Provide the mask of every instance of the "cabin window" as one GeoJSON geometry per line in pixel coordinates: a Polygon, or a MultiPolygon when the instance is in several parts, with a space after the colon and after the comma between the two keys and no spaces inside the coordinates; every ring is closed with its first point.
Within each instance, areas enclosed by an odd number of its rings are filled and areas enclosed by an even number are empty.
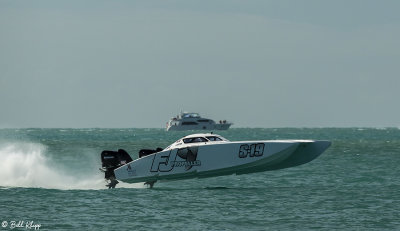
{"type": "Polygon", "coordinates": [[[199,114],[195,113],[191,113],[189,114],[185,114],[184,113],[183,118],[198,118],[201,116],[199,114]]]}
{"type": "Polygon", "coordinates": [[[210,121],[206,119],[201,119],[203,120],[196,120],[199,122],[210,122],[210,121]]]}
{"type": "Polygon", "coordinates": [[[198,123],[194,122],[182,122],[182,125],[198,125],[198,123]]]}
{"type": "Polygon", "coordinates": [[[204,142],[208,142],[208,140],[203,137],[196,137],[192,138],[187,138],[183,139],[183,142],[186,143],[191,143],[204,142]]]}
{"type": "Polygon", "coordinates": [[[208,136],[207,139],[211,141],[224,141],[220,138],[215,136],[208,136]]]}

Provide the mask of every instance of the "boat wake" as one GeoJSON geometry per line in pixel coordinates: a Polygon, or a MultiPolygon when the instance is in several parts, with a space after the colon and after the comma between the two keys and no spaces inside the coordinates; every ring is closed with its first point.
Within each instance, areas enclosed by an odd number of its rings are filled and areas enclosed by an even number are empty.
{"type": "MultiPolygon", "coordinates": [[[[62,165],[64,163],[58,163],[53,160],[46,153],[46,146],[39,143],[16,142],[4,143],[0,144],[0,187],[13,187],[36,188],[56,189],[67,190],[73,189],[78,190],[91,190],[106,189],[103,175],[95,167],[92,172],[86,173],[82,176],[82,170],[72,166],[73,171],[69,170],[62,165]]],[[[121,184],[119,188],[143,188],[142,184],[121,184]]],[[[99,164],[93,163],[93,167],[99,164]]],[[[95,161],[89,159],[84,161],[95,161]]]]}

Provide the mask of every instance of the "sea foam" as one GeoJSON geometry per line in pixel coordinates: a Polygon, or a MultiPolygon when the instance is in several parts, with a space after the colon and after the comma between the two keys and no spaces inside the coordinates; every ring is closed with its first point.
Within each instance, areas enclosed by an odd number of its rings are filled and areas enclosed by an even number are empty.
{"type": "MultiPolygon", "coordinates": [[[[77,172],[82,172],[81,169],[76,169],[72,172],[62,168],[62,163],[56,163],[46,155],[46,146],[39,143],[18,142],[0,144],[0,186],[5,187],[45,188],[52,189],[61,189],[65,190],[72,189],[105,189],[105,182],[103,178],[104,176],[97,170],[93,169],[92,174],[78,175],[73,174],[77,172]]],[[[125,188],[143,188],[142,184],[126,184],[122,183],[117,186],[125,188]]],[[[89,158],[87,161],[91,161],[89,158]]]]}

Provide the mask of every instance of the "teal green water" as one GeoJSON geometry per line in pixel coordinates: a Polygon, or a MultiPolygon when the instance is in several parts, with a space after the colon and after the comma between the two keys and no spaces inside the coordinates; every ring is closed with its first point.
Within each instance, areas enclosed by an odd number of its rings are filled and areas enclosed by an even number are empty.
{"type": "Polygon", "coordinates": [[[98,170],[100,163],[99,155],[102,150],[124,148],[135,158],[140,148],[164,147],[190,132],[167,132],[157,129],[0,129],[0,222],[5,225],[0,230],[11,230],[11,221],[24,221],[24,227],[12,230],[27,230],[25,222],[30,221],[41,225],[40,230],[262,230],[395,230],[400,228],[400,130],[396,128],[377,129],[343,128],[293,129],[289,128],[271,129],[241,129],[237,128],[217,133],[231,140],[282,139],[323,139],[333,141],[332,146],[317,159],[307,164],[293,168],[254,174],[156,183],[154,189],[147,189],[141,184],[120,184],[113,190],[105,189],[101,174],[98,170]]]}

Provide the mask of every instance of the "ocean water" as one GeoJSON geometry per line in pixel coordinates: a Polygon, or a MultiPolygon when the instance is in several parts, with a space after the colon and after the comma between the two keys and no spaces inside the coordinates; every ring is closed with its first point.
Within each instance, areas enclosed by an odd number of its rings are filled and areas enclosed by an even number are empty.
{"type": "Polygon", "coordinates": [[[114,150],[122,147],[136,159],[139,149],[165,147],[190,132],[166,132],[161,129],[0,129],[0,230],[79,230],[400,230],[400,129],[394,128],[375,129],[369,128],[326,128],[304,129],[297,128],[259,129],[235,128],[217,133],[231,140],[280,139],[319,139],[330,140],[334,143],[325,153],[310,163],[293,168],[238,176],[234,175],[221,177],[156,183],[153,189],[146,188],[143,184],[118,184],[116,189],[106,189],[103,174],[99,172],[101,151],[105,149],[114,150]]]}

